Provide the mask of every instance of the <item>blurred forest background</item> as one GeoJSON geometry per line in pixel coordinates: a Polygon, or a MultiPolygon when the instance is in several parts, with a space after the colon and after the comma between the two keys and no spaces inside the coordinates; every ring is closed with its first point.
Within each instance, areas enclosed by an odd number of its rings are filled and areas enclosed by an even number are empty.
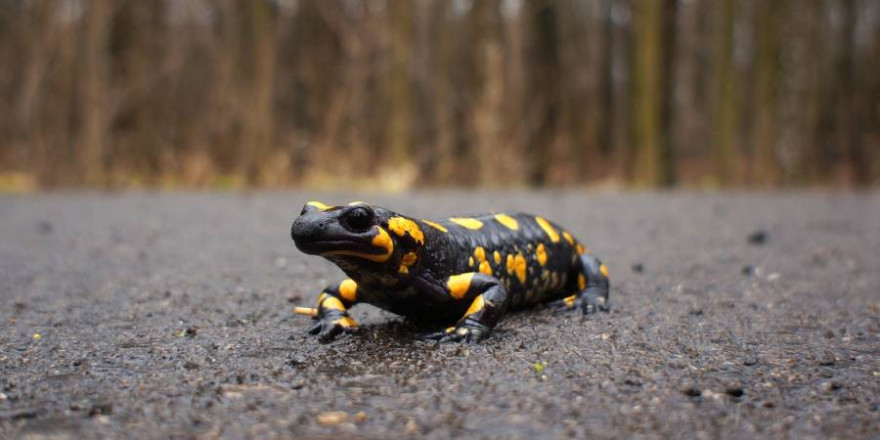
{"type": "Polygon", "coordinates": [[[26,189],[85,185],[103,187],[277,187],[290,186],[404,188],[415,186],[533,186],[588,185],[736,187],[827,186],[869,186],[880,177],[880,1],[869,0],[1,0],[0,17],[0,187],[26,189]]]}

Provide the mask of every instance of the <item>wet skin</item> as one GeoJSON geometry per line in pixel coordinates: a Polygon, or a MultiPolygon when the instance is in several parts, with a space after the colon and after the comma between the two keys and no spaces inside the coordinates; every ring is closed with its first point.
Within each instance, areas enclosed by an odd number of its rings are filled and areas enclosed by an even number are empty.
{"type": "Polygon", "coordinates": [[[506,311],[542,303],[552,303],[563,309],[580,310],[585,314],[608,310],[609,284],[607,268],[563,228],[539,216],[519,213],[482,214],[435,221],[416,219],[360,201],[343,206],[329,206],[319,202],[308,202],[292,225],[291,234],[298,249],[305,253],[324,257],[340,267],[349,278],[325,288],[319,296],[316,308],[296,308],[297,313],[309,315],[316,321],[308,331],[318,335],[322,342],[330,341],[343,332],[354,333],[359,327],[348,311],[354,304],[367,303],[417,321],[453,325],[428,337],[444,342],[454,341],[475,342],[487,337],[506,311]]]}

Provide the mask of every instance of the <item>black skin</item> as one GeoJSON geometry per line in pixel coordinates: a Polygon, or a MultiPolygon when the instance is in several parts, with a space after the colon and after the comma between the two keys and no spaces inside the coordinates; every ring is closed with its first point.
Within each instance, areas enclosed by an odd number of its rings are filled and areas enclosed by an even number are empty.
{"type": "Polygon", "coordinates": [[[310,201],[292,225],[291,234],[297,248],[308,254],[321,255],[340,267],[357,285],[355,298],[345,295],[341,283],[329,286],[322,291],[317,308],[312,311],[316,323],[308,330],[323,342],[332,341],[338,334],[357,332],[357,326],[348,315],[348,309],[357,303],[367,303],[420,322],[456,323],[445,330],[428,336],[442,342],[476,342],[488,336],[506,311],[550,302],[562,309],[580,310],[585,314],[609,310],[609,282],[606,269],[596,257],[588,253],[560,226],[546,222],[552,233],[541,227],[535,216],[516,213],[505,214],[517,222],[515,231],[491,214],[467,216],[483,224],[477,229],[471,229],[449,220],[436,221],[440,229],[425,221],[404,216],[389,210],[359,202],[344,206],[331,207],[310,201]],[[481,273],[478,247],[482,247],[488,266],[481,273]],[[469,281],[449,284],[450,277],[463,274],[469,281]],[[402,229],[398,227],[401,223],[416,226],[402,229]],[[541,244],[546,259],[539,258],[541,244]],[[496,264],[495,251],[501,256],[496,264]]]}

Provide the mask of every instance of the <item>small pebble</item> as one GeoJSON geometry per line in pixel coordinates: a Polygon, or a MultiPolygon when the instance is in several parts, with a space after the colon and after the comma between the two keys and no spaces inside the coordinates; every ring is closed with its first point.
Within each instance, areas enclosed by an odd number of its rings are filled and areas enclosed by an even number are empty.
{"type": "Polygon", "coordinates": [[[735,398],[739,398],[743,396],[745,394],[743,389],[740,387],[731,387],[726,389],[726,394],[730,396],[735,398]]]}
{"type": "Polygon", "coordinates": [[[768,233],[763,230],[759,230],[750,234],[747,238],[748,243],[752,245],[762,245],[766,243],[768,239],[768,233]]]}
{"type": "Polygon", "coordinates": [[[45,221],[41,221],[37,223],[37,229],[39,233],[44,235],[52,233],[54,229],[54,226],[49,222],[45,221]]]}
{"type": "Polygon", "coordinates": [[[712,390],[704,390],[702,394],[704,398],[717,400],[721,400],[724,396],[722,393],[716,392],[712,390]]]}
{"type": "Polygon", "coordinates": [[[108,402],[96,402],[98,403],[93,403],[89,411],[88,415],[91,417],[100,416],[104,416],[108,415],[112,413],[112,403],[108,402]]]}
{"type": "Polygon", "coordinates": [[[690,397],[699,397],[702,395],[702,391],[699,389],[695,387],[689,387],[691,388],[687,388],[682,392],[686,395],[690,397]]]}
{"type": "Polygon", "coordinates": [[[404,435],[413,435],[418,433],[418,426],[414,419],[410,418],[407,422],[404,428],[404,435]]]}
{"type": "Polygon", "coordinates": [[[360,411],[355,414],[354,419],[355,422],[360,423],[364,422],[367,418],[368,417],[365,411],[360,411]]]}
{"type": "Polygon", "coordinates": [[[343,411],[326,411],[328,412],[323,412],[317,415],[317,420],[320,425],[325,426],[332,426],[337,425],[343,423],[348,420],[348,414],[343,411]]]}
{"type": "Polygon", "coordinates": [[[637,273],[643,273],[644,271],[644,265],[641,263],[637,263],[632,265],[632,270],[637,273]]]}
{"type": "Polygon", "coordinates": [[[824,382],[822,386],[822,389],[828,392],[831,392],[836,391],[842,388],[843,386],[839,382],[835,381],[827,381],[829,382],[824,382]]]}
{"type": "Polygon", "coordinates": [[[833,366],[837,363],[836,362],[835,358],[832,356],[825,356],[818,361],[818,365],[820,366],[829,367],[833,366]]]}

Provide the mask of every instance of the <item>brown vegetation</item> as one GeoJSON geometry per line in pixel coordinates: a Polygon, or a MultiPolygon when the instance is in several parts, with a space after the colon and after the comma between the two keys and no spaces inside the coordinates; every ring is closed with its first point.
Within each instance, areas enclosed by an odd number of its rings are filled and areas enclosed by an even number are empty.
{"type": "Polygon", "coordinates": [[[0,187],[33,186],[214,186],[361,185],[394,188],[422,185],[532,186],[613,183],[658,186],[678,184],[771,187],[797,185],[872,185],[880,174],[880,4],[871,0],[594,0],[412,0],[12,0],[0,5],[0,187]]]}

